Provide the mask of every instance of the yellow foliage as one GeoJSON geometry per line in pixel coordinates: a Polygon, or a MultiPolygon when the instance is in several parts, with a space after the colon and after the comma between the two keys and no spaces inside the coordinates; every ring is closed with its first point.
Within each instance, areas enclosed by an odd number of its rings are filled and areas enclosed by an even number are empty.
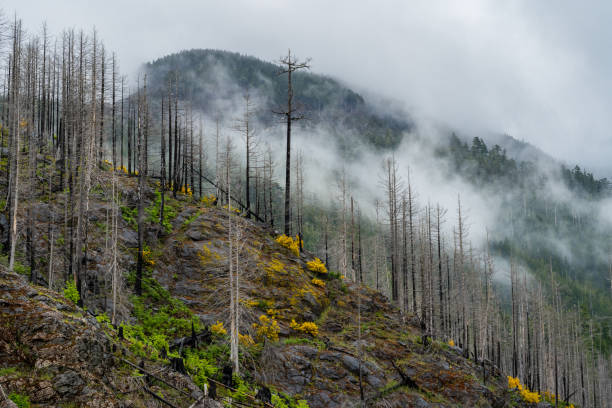
{"type": "Polygon", "coordinates": [[[268,267],[271,271],[277,273],[281,273],[285,272],[285,266],[283,262],[277,259],[272,259],[268,267]]]}
{"type": "Polygon", "coordinates": [[[250,299],[242,302],[247,305],[247,306],[252,308],[257,306],[259,305],[259,301],[258,300],[250,299]]]}
{"type": "Polygon", "coordinates": [[[149,249],[143,249],[142,254],[142,258],[144,263],[151,266],[155,265],[155,262],[150,258],[151,252],[149,249]]]}
{"type": "Polygon", "coordinates": [[[267,262],[258,263],[258,268],[263,268],[266,274],[265,277],[265,284],[284,287],[291,287],[294,282],[292,275],[293,274],[297,275],[298,271],[293,267],[284,263],[278,259],[274,258],[267,262]]]}
{"type": "Polygon", "coordinates": [[[518,377],[516,378],[509,376],[508,377],[508,388],[511,389],[517,388],[520,384],[518,377]]]}
{"type": "Polygon", "coordinates": [[[128,172],[127,167],[126,169],[125,165],[123,166],[118,166],[116,169],[116,170],[124,173],[125,174],[129,173],[128,172]]]}
{"type": "Polygon", "coordinates": [[[455,345],[455,343],[453,339],[451,339],[448,341],[448,345],[451,347],[454,347],[455,345]]]}
{"type": "Polygon", "coordinates": [[[321,287],[325,287],[326,285],[324,281],[320,279],[316,278],[313,278],[311,281],[312,284],[321,287]]]}
{"type": "MultiPolygon", "coordinates": [[[[229,207],[229,211],[233,212],[237,214],[240,214],[240,209],[230,206],[229,207]]],[[[222,208],[227,210],[228,209],[228,205],[227,204],[222,207],[222,208]]]]}
{"type": "Polygon", "coordinates": [[[211,327],[211,331],[215,334],[220,335],[226,335],[227,333],[226,329],[224,327],[223,322],[217,321],[217,323],[212,325],[211,327]]]}
{"type": "Polygon", "coordinates": [[[266,311],[266,313],[270,316],[275,317],[279,315],[281,311],[274,309],[271,308],[266,311]]]}
{"type": "Polygon", "coordinates": [[[205,206],[209,207],[212,207],[214,202],[215,202],[216,198],[214,194],[211,194],[207,196],[203,196],[201,199],[201,201],[205,206]]]}
{"type": "Polygon", "coordinates": [[[339,299],[337,301],[337,305],[340,307],[345,307],[346,305],[347,304],[343,301],[339,299]]]}
{"type": "Polygon", "coordinates": [[[183,185],[182,187],[181,185],[180,193],[184,194],[182,195],[187,195],[192,196],[193,193],[190,187],[188,186],[183,185]]]}
{"type": "MultiPolygon", "coordinates": [[[[541,396],[539,393],[530,391],[528,388],[522,385],[518,377],[514,377],[508,376],[508,389],[517,389],[519,392],[523,400],[528,403],[539,403],[541,400],[541,396]]],[[[550,393],[546,392],[544,394],[546,398],[550,393]]]]}
{"type": "Polygon", "coordinates": [[[290,324],[290,327],[294,330],[309,334],[314,337],[318,337],[318,326],[313,322],[304,322],[300,324],[298,324],[293,318],[290,324]]]}
{"type": "Polygon", "coordinates": [[[299,256],[300,252],[299,243],[299,237],[298,239],[297,235],[295,240],[291,237],[284,234],[283,234],[276,238],[276,242],[277,242],[282,246],[291,250],[291,251],[295,256],[299,256]]]}
{"type": "Polygon", "coordinates": [[[255,344],[255,343],[252,337],[248,334],[243,335],[239,333],[238,335],[240,344],[241,344],[244,346],[251,346],[255,344]]]}
{"type": "Polygon", "coordinates": [[[307,262],[307,266],[309,270],[318,273],[325,274],[328,272],[326,267],[324,263],[318,258],[314,258],[314,260],[307,262]]]}
{"type": "Polygon", "coordinates": [[[273,341],[278,341],[278,334],[280,330],[278,323],[274,317],[269,317],[263,313],[259,318],[259,324],[253,323],[252,327],[256,330],[256,336],[260,342],[267,338],[273,341]]]}
{"type": "Polygon", "coordinates": [[[520,391],[520,393],[524,401],[528,403],[539,403],[541,399],[541,397],[539,393],[530,391],[526,388],[525,388],[520,391]]]}

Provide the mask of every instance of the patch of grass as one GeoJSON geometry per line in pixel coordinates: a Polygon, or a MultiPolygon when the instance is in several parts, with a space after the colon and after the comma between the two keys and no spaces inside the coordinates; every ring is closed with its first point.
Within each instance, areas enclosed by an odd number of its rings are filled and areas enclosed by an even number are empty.
{"type": "Polygon", "coordinates": [[[17,367],[8,367],[4,368],[0,368],[0,377],[7,376],[17,373],[17,367]]]}
{"type": "Polygon", "coordinates": [[[427,402],[434,403],[443,403],[441,404],[447,403],[446,399],[440,395],[434,392],[424,389],[423,390],[419,390],[420,393],[424,398],[427,402]]]}
{"type": "Polygon", "coordinates": [[[126,206],[121,206],[120,209],[121,209],[122,217],[127,224],[134,229],[138,228],[137,227],[137,208],[130,208],[126,206]]]}
{"type": "Polygon", "coordinates": [[[325,349],[326,347],[324,342],[318,339],[306,338],[291,337],[289,338],[282,339],[282,343],[286,345],[310,345],[315,347],[321,350],[325,349]]]}
{"type": "MultiPolygon", "coordinates": [[[[30,276],[30,267],[23,264],[19,261],[19,258],[21,258],[22,254],[16,254],[14,265],[14,272],[24,276],[30,276]]],[[[9,260],[8,255],[0,255],[0,264],[1,264],[7,267],[9,266],[9,260]]]]}
{"type": "Polygon", "coordinates": [[[201,214],[202,212],[200,208],[199,210],[194,213],[193,215],[188,218],[183,222],[183,226],[187,226],[197,219],[201,214]]]}
{"type": "Polygon", "coordinates": [[[323,310],[318,318],[317,317],[316,324],[320,326],[321,325],[326,321],[330,311],[330,305],[323,310]]]}
{"type": "MultiPolygon", "coordinates": [[[[162,225],[168,234],[172,231],[172,226],[171,222],[178,214],[178,210],[179,202],[168,196],[164,196],[164,212],[162,221],[162,225]]],[[[147,216],[147,221],[153,224],[158,223],[160,218],[161,204],[161,193],[158,189],[155,193],[156,197],[154,202],[148,207],[144,209],[147,216]]]]}
{"type": "MultiPolygon", "coordinates": [[[[153,278],[149,275],[151,271],[145,270],[142,283],[143,296],[132,296],[133,313],[137,320],[137,324],[129,325],[123,325],[125,337],[131,342],[130,349],[138,356],[151,358],[155,360],[161,356],[163,349],[168,355],[168,340],[187,335],[191,333],[192,324],[196,331],[200,331],[200,324],[199,320],[184,303],[174,297],[153,278]]],[[[133,284],[136,275],[132,272],[128,277],[128,283],[133,284]]]]}

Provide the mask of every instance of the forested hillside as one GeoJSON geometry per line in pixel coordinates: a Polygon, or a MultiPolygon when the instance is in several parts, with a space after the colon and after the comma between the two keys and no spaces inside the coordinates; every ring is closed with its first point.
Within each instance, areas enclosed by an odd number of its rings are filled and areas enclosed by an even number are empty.
{"type": "Polygon", "coordinates": [[[608,283],[611,226],[603,210],[611,192],[608,182],[582,170],[517,160],[479,138],[459,138],[453,133],[432,134],[407,117],[374,104],[334,79],[307,72],[312,62],[289,53],[276,64],[222,51],[186,50],[146,65],[143,74],[131,82],[120,75],[116,55],[105,49],[96,32],[69,30],[52,40],[47,32],[26,34],[17,18],[0,37],[5,67],[0,116],[0,173],[2,254],[0,272],[0,400],[26,406],[191,406],[338,407],[342,406],[497,407],[516,406],[609,407],[612,400],[610,315],[612,303],[608,283]],[[488,200],[486,228],[477,232],[471,224],[481,216],[465,206],[475,198],[488,200]],[[450,191],[451,201],[435,202],[436,195],[420,195],[415,183],[424,178],[434,191],[450,191]]]}

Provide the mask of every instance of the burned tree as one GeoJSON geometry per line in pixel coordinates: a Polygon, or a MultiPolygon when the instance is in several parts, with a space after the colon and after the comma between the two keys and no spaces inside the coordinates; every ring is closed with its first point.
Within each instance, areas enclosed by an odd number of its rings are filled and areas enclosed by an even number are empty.
{"type": "Polygon", "coordinates": [[[284,233],[291,236],[291,196],[290,192],[291,182],[291,130],[292,122],[304,119],[303,115],[299,113],[300,110],[298,105],[293,102],[294,95],[292,79],[293,73],[301,69],[310,69],[309,60],[301,62],[291,55],[290,49],[287,56],[282,58],[279,62],[282,67],[278,75],[287,74],[288,79],[287,96],[287,104],[284,110],[273,111],[282,117],[286,124],[286,152],[285,175],[285,189],[284,212],[284,233]]]}

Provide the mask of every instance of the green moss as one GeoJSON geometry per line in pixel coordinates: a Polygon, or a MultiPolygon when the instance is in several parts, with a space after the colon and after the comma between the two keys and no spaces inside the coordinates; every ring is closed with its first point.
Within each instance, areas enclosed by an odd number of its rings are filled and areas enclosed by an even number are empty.
{"type": "Polygon", "coordinates": [[[16,393],[17,392],[11,392],[8,397],[12,401],[16,404],[18,408],[30,408],[31,406],[30,401],[28,396],[16,393]]]}

